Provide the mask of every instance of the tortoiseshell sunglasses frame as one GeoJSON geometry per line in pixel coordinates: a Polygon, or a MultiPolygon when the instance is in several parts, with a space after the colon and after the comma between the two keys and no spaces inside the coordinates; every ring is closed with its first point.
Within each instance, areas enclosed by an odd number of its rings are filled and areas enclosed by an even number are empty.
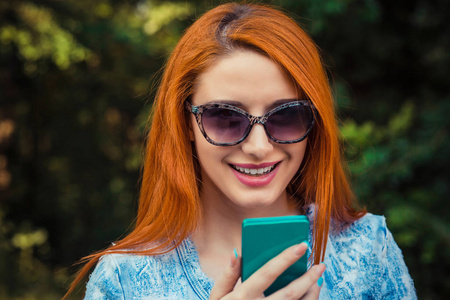
{"type": "Polygon", "coordinates": [[[262,116],[253,116],[244,110],[232,105],[226,104],[214,103],[196,106],[195,106],[188,102],[185,102],[186,109],[192,113],[195,117],[200,130],[207,141],[212,144],[218,146],[233,146],[239,144],[247,138],[254,124],[262,124],[266,133],[270,140],[280,144],[291,144],[300,142],[304,140],[313,128],[315,122],[316,110],[312,103],[307,100],[298,100],[279,105],[262,116]],[[249,121],[249,125],[242,137],[236,141],[225,143],[216,142],[207,135],[202,124],[202,115],[204,111],[212,108],[225,108],[239,113],[247,117],[249,121]],[[304,135],[298,139],[285,141],[274,138],[269,132],[266,126],[267,119],[273,114],[283,109],[295,106],[306,106],[311,109],[312,119],[304,135]]]}

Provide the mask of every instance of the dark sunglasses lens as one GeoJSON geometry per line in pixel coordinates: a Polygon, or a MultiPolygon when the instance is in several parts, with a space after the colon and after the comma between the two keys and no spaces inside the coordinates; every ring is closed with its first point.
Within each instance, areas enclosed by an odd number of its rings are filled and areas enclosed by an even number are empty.
{"type": "Polygon", "coordinates": [[[202,115],[202,122],[204,130],[207,136],[214,141],[218,143],[231,143],[236,141],[240,139],[245,133],[249,125],[249,121],[247,117],[240,113],[229,109],[223,108],[211,108],[204,111],[202,115]]]}
{"type": "Polygon", "coordinates": [[[293,141],[302,138],[306,133],[310,126],[312,122],[313,116],[310,107],[302,105],[297,105],[289,107],[280,110],[271,115],[266,122],[266,126],[269,133],[272,137],[278,140],[283,141],[293,141]]]}

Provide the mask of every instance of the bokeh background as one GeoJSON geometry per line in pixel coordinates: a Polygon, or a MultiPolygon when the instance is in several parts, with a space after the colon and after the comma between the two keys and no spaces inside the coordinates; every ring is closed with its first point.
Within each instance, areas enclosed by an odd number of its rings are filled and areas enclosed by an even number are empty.
{"type": "MultiPolygon", "coordinates": [[[[148,114],[164,61],[187,26],[219,1],[95,0],[34,1],[2,0],[0,4],[0,299],[58,299],[63,295],[78,268],[72,265],[80,258],[105,247],[128,231],[136,210],[142,152],[148,114]]],[[[282,7],[310,33],[321,49],[329,74],[339,112],[341,133],[354,187],[361,202],[370,212],[386,215],[388,225],[403,252],[420,299],[448,299],[450,292],[450,243],[449,192],[450,146],[448,137],[450,109],[449,79],[450,75],[450,6],[447,0],[280,0],[264,2],[282,7]]]]}

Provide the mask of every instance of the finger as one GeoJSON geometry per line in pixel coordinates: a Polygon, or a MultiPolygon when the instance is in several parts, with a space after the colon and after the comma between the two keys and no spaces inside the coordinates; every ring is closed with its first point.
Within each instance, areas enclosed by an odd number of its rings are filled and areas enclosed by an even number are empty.
{"type": "Polygon", "coordinates": [[[319,297],[320,292],[323,281],[323,279],[321,276],[318,280],[317,284],[313,284],[307,292],[306,295],[301,298],[303,300],[317,300],[319,297]]]}
{"type": "Polygon", "coordinates": [[[244,282],[243,281],[241,292],[245,290],[243,293],[243,298],[250,298],[258,296],[264,291],[290,266],[306,253],[308,246],[307,242],[303,242],[288,248],[272,259],[259,269],[244,282]]]}
{"type": "Polygon", "coordinates": [[[240,276],[240,268],[241,260],[238,255],[236,249],[234,249],[234,253],[230,257],[230,264],[225,270],[222,276],[215,284],[210,294],[210,300],[220,299],[224,296],[231,292],[234,288],[240,276]]]}
{"type": "Polygon", "coordinates": [[[318,281],[321,277],[326,268],[325,264],[322,263],[314,266],[303,275],[299,278],[291,282],[290,284],[271,295],[269,298],[274,300],[277,299],[298,299],[302,297],[307,297],[304,299],[317,299],[320,291],[319,284],[322,284],[322,280],[318,281]]]}

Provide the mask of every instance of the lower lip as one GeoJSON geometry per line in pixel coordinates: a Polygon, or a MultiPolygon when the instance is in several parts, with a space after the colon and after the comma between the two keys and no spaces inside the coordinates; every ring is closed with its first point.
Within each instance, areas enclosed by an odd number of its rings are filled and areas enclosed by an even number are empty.
{"type": "Polygon", "coordinates": [[[276,175],[278,171],[279,167],[279,165],[278,165],[269,173],[264,175],[258,176],[252,176],[241,173],[236,170],[232,167],[231,168],[238,180],[245,185],[249,186],[250,187],[259,187],[264,186],[269,184],[276,175]]]}

